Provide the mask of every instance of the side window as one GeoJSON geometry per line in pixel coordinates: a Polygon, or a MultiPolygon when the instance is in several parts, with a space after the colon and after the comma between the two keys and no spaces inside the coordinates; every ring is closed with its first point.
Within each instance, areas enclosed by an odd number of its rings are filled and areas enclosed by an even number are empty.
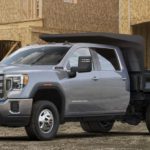
{"type": "Polygon", "coordinates": [[[69,59],[67,66],[68,70],[70,67],[77,67],[78,65],[78,60],[80,56],[91,56],[90,50],[87,48],[80,48],[78,49],[77,49],[69,59]]]}
{"type": "Polygon", "coordinates": [[[110,71],[119,71],[120,69],[120,65],[116,54],[114,50],[112,49],[107,49],[101,48],[103,49],[95,49],[96,54],[97,53],[99,61],[101,68],[101,70],[110,71]]]}

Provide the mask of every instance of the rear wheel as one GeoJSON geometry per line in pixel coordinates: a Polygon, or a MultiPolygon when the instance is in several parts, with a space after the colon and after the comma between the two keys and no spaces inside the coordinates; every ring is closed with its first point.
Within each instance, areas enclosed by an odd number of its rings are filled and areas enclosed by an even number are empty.
{"type": "Polygon", "coordinates": [[[146,125],[149,132],[150,132],[150,105],[149,105],[146,112],[146,125]]]}
{"type": "Polygon", "coordinates": [[[33,108],[32,115],[29,125],[25,127],[25,129],[30,139],[47,140],[53,139],[52,138],[56,135],[59,125],[59,116],[58,111],[55,105],[52,103],[48,101],[38,101],[33,104],[33,108]]]}
{"type": "Polygon", "coordinates": [[[82,129],[87,132],[92,133],[93,132],[94,133],[98,132],[96,133],[103,133],[108,132],[112,129],[114,122],[115,121],[94,121],[96,122],[85,121],[87,122],[83,121],[81,122],[80,122],[82,129]]]}

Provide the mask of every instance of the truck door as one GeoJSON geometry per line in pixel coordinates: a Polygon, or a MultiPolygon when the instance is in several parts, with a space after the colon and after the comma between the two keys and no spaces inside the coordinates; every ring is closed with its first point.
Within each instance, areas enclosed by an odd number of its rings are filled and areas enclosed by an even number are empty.
{"type": "MultiPolygon", "coordinates": [[[[98,110],[97,103],[94,98],[94,95],[99,93],[95,93],[96,90],[94,89],[96,88],[94,75],[95,70],[94,61],[93,62],[92,72],[80,73],[77,72],[77,73],[76,77],[67,79],[67,83],[69,84],[69,89],[67,89],[68,93],[67,94],[68,98],[67,99],[67,115],[69,115],[74,116],[72,115],[79,116],[77,115],[84,116],[90,114],[94,114],[99,111],[98,110]]],[[[91,52],[90,52],[89,48],[80,48],[76,50],[69,59],[68,62],[67,67],[68,71],[71,67],[77,67],[78,65],[78,60],[79,56],[91,56],[91,52]]]]}
{"type": "Polygon", "coordinates": [[[97,93],[94,97],[97,103],[97,106],[99,106],[99,112],[102,113],[125,113],[127,109],[129,102],[130,98],[130,94],[127,83],[128,81],[128,74],[126,69],[125,66],[122,65],[120,60],[119,57],[123,58],[122,57],[121,52],[119,55],[114,49],[102,48],[95,48],[97,49],[93,49],[93,54],[94,52],[97,56],[97,63],[99,67],[95,73],[95,77],[98,79],[95,82],[96,89],[95,93],[97,93]]]}

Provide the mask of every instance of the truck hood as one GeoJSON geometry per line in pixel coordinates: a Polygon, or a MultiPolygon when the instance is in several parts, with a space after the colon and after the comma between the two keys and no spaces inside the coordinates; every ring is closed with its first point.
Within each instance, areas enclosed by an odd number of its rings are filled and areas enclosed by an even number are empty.
{"type": "Polygon", "coordinates": [[[37,72],[41,71],[39,72],[44,71],[52,71],[54,66],[48,66],[44,65],[40,66],[32,65],[9,65],[1,64],[0,67],[0,74],[8,74],[23,73],[37,72]]]}

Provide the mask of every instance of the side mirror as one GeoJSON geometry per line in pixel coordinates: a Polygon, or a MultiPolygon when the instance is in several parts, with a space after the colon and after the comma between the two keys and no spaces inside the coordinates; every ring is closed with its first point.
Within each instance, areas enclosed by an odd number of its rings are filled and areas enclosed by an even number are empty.
{"type": "Polygon", "coordinates": [[[69,75],[70,78],[74,78],[75,77],[77,72],[81,73],[86,72],[91,72],[92,70],[92,57],[88,56],[80,56],[78,60],[78,67],[71,67],[69,74],[69,75]]]}
{"type": "Polygon", "coordinates": [[[79,73],[86,72],[91,72],[92,70],[92,57],[88,56],[80,56],[78,62],[78,71],[79,73]]]}

